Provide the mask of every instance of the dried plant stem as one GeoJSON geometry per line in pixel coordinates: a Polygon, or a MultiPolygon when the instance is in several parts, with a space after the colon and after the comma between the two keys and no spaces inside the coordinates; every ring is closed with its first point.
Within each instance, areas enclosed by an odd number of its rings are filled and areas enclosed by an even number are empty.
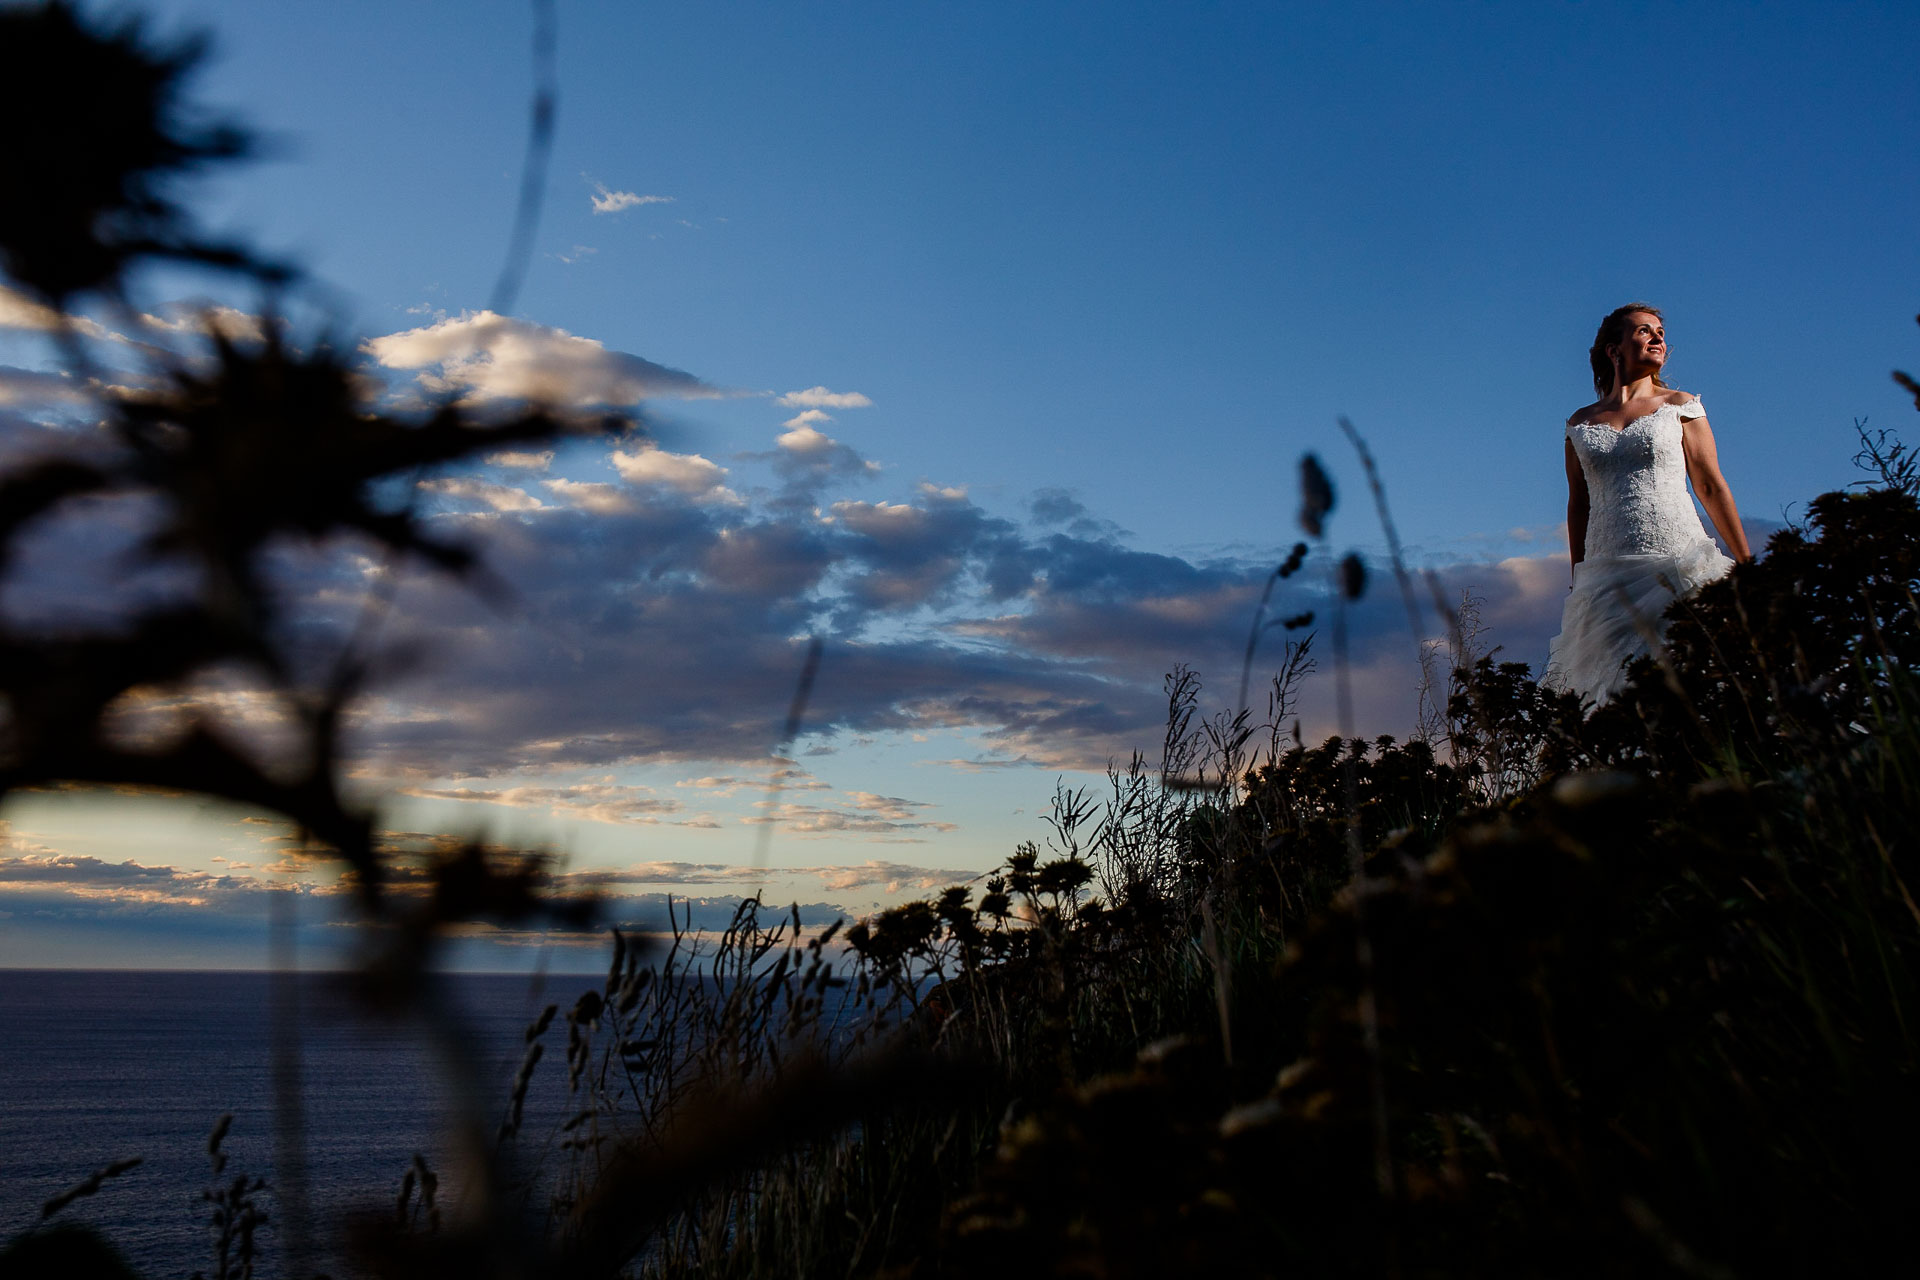
{"type": "Polygon", "coordinates": [[[1407,568],[1403,548],[1393,520],[1378,467],[1366,442],[1351,422],[1343,415],[1338,420],[1338,424],[1355,448],[1363,465],[1383,532],[1388,542],[1390,558],[1412,633],[1417,642],[1422,636],[1423,626],[1414,588],[1412,575],[1407,568]]]}
{"type": "Polygon", "coordinates": [[[518,203],[505,259],[490,300],[490,309],[499,315],[511,314],[519,293],[539,223],[552,144],[558,96],[558,83],[555,62],[557,39],[557,18],[555,0],[533,0],[534,26],[532,42],[535,89],[530,107],[528,139],[523,164],[518,203]]]}

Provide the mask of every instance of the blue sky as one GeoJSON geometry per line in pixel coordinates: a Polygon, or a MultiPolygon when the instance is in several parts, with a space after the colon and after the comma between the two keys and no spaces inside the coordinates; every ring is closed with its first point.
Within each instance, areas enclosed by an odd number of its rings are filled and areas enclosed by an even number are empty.
{"type": "MultiPolygon", "coordinates": [[[[1674,382],[1704,397],[1742,510],[1760,528],[1851,477],[1852,419],[1903,428],[1912,409],[1887,372],[1916,362],[1920,189],[1910,157],[1920,114],[1910,63],[1920,19],[1907,5],[593,5],[559,4],[559,116],[542,223],[514,319],[481,319],[505,250],[527,124],[530,12],[523,4],[160,5],[160,27],[208,26],[218,38],[198,93],[269,133],[271,156],[201,188],[203,216],[302,260],[327,287],[330,330],[363,339],[398,393],[424,375],[478,397],[512,394],[545,369],[562,397],[627,399],[661,423],[656,445],[581,445],[430,481],[440,519],[491,546],[524,605],[507,619],[424,582],[403,593],[406,626],[446,658],[364,714],[365,779],[393,829],[552,843],[580,870],[619,871],[640,909],[666,891],[721,899],[759,882],[750,863],[772,771],[784,772],[769,894],[857,912],[990,865],[1030,837],[1057,778],[1087,784],[1106,759],[1152,743],[1160,674],[1187,660],[1226,698],[1259,582],[1293,539],[1294,467],[1303,450],[1326,458],[1344,492],[1334,544],[1379,549],[1336,418],[1347,413],[1370,438],[1415,558],[1486,596],[1496,642],[1537,663],[1565,580],[1559,422],[1589,396],[1584,351],[1601,314],[1634,297],[1666,308],[1674,382]],[[827,636],[813,732],[783,766],[767,761],[807,633],[827,636]]],[[[257,893],[284,833],[177,801],[63,794],[8,803],[0,963],[258,963],[257,893]]],[[[1358,619],[1363,731],[1410,728],[1414,646],[1392,600],[1373,600],[1358,619]]],[[[1,336],[0,364],[43,369],[50,355],[26,323],[1,336]]],[[[1333,728],[1326,679],[1302,707],[1309,735],[1333,728]]],[[[74,595],[0,592],[0,606],[56,611],[74,595]]],[[[208,285],[155,279],[145,301],[157,310],[208,285]]],[[[319,611],[349,563],[306,581],[319,611]]]]}

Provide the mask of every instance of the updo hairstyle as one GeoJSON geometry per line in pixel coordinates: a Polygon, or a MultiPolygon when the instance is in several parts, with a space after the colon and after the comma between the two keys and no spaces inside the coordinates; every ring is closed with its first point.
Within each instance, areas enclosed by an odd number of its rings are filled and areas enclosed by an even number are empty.
{"type": "MultiPolygon", "coordinates": [[[[1618,308],[1607,315],[1601,324],[1589,354],[1595,388],[1598,396],[1602,399],[1612,391],[1615,377],[1615,367],[1605,348],[1622,341],[1628,330],[1628,317],[1636,313],[1647,313],[1663,320],[1662,312],[1656,307],[1640,302],[1633,302],[1618,308]]],[[[1653,384],[1663,389],[1668,389],[1668,384],[1656,373],[1653,384]]]]}

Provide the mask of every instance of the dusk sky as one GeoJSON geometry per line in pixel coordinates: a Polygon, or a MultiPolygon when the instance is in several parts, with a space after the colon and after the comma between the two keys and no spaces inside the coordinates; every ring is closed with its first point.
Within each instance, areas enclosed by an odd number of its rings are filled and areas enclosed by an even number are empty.
{"type": "MultiPolygon", "coordinates": [[[[423,576],[402,587],[393,630],[439,656],[358,715],[356,777],[390,828],[422,842],[467,832],[555,848],[575,873],[611,873],[622,917],[644,922],[665,893],[724,903],[744,891],[856,914],[981,873],[1031,838],[1056,784],[1102,788],[1106,764],[1159,746],[1163,673],[1184,661],[1207,677],[1207,711],[1230,702],[1261,584],[1294,541],[1298,458],[1318,452],[1341,490],[1327,550],[1379,557],[1384,544],[1339,415],[1370,440],[1413,563],[1483,597],[1492,642],[1538,667],[1566,588],[1561,422],[1592,397],[1585,350],[1608,309],[1641,298],[1665,309],[1674,384],[1701,395],[1755,546],[1819,493],[1853,481],[1854,419],[1916,435],[1912,404],[1888,372],[1920,365],[1918,9],[1911,4],[1060,5],[558,4],[559,117],[535,249],[512,316],[487,311],[517,200],[531,86],[529,5],[495,0],[458,5],[331,3],[150,5],[162,33],[205,27],[217,37],[195,95],[262,130],[267,155],[195,188],[200,215],[310,269],[305,333],[355,345],[395,397],[542,398],[639,410],[654,432],[495,458],[421,481],[438,525],[479,545],[516,596],[505,611],[423,576]],[[783,761],[771,757],[810,636],[825,643],[807,728],[783,761]],[[752,858],[767,817],[778,818],[764,873],[752,858]]],[[[0,965],[260,966],[267,885],[301,882],[312,957],[334,956],[325,877],[281,871],[287,832],[260,817],[170,797],[15,795],[0,814],[0,965]]],[[[1376,588],[1354,619],[1360,731],[1404,736],[1413,726],[1418,647],[1396,594],[1376,588]]],[[[0,294],[0,406],[10,433],[85,412],[48,374],[58,363],[31,306],[0,294]]],[[[52,620],[112,594],[59,568],[83,533],[55,526],[0,593],[10,618],[52,620]]],[[[139,302],[163,322],[194,302],[253,305],[203,279],[149,278],[139,302]]],[[[292,580],[322,613],[365,585],[366,567],[344,554],[292,580]]],[[[470,962],[595,967],[599,954],[500,938],[470,962]]],[[[1335,729],[1326,662],[1300,713],[1309,741],[1335,729]]],[[[1318,608],[1329,555],[1318,550],[1278,606],[1318,608]]]]}

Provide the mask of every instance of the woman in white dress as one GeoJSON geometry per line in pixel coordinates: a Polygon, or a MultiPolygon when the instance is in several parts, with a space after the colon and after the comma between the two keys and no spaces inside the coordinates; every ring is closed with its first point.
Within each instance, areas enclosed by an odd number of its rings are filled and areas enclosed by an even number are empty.
{"type": "Polygon", "coordinates": [[[1729,572],[1733,563],[1709,539],[1687,490],[1688,481],[1734,560],[1751,559],[1732,493],[1720,470],[1713,435],[1698,397],[1669,387],[1660,376],[1669,354],[1660,311],[1638,302],[1615,310],[1603,321],[1589,354],[1598,399],[1567,419],[1565,457],[1569,494],[1567,516],[1573,580],[1564,608],[1561,633],[1552,641],[1544,682],[1599,704],[1608,701],[1625,683],[1624,663],[1650,652],[1649,636],[1664,632],[1662,616],[1670,602],[1729,572]]]}

